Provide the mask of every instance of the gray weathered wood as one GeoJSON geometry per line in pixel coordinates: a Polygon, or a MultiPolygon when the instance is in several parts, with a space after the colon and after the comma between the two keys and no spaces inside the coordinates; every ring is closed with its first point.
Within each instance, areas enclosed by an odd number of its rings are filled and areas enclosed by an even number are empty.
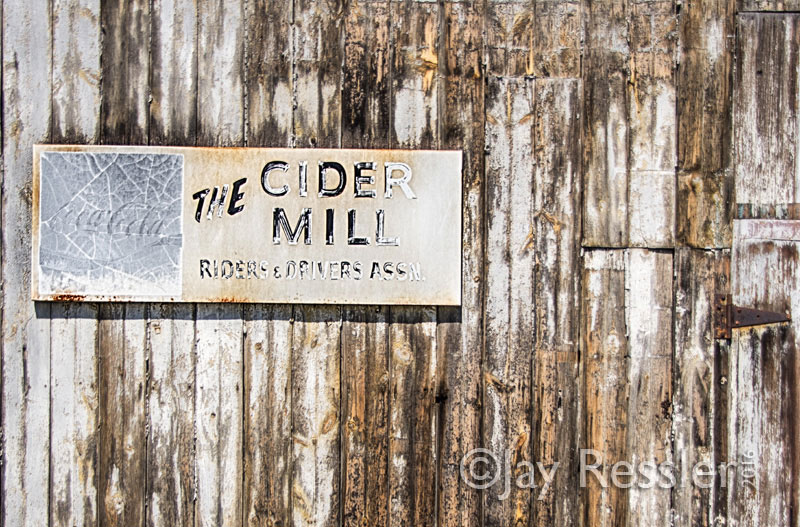
{"type": "Polygon", "coordinates": [[[7,525],[34,526],[48,523],[48,507],[50,348],[49,305],[42,306],[37,310],[30,300],[29,276],[30,254],[29,230],[31,194],[31,147],[33,143],[48,140],[50,131],[50,75],[51,27],[48,2],[3,5],[3,147],[2,248],[3,311],[2,402],[4,456],[2,485],[3,493],[2,521],[7,525]]]}
{"type": "Polygon", "coordinates": [[[52,306],[51,431],[50,462],[50,512],[49,525],[66,527],[81,526],[92,526],[97,524],[97,488],[96,471],[98,439],[97,415],[99,404],[97,388],[97,358],[95,353],[97,340],[97,307],[89,304],[73,304],[59,303],[52,306]]]}
{"type": "Polygon", "coordinates": [[[291,306],[254,305],[245,307],[244,378],[244,498],[244,525],[267,526],[287,523],[290,516],[290,503],[292,386],[291,380],[292,342],[291,306]]]}
{"type": "Polygon", "coordinates": [[[799,397],[793,380],[800,368],[796,352],[800,347],[800,322],[795,314],[800,312],[800,300],[796,297],[800,284],[800,230],[795,222],[783,222],[794,229],[794,236],[779,236],[775,233],[760,232],[755,236],[748,235],[746,227],[754,222],[765,224],[775,223],[754,220],[737,222],[734,226],[734,244],[732,258],[732,292],[734,305],[794,314],[792,323],[733,330],[730,359],[729,442],[729,461],[737,463],[734,480],[729,494],[729,518],[737,525],[763,524],[787,526],[797,522],[798,494],[792,482],[796,481],[800,468],[797,452],[798,425],[794,413],[799,397]],[[762,270],[769,270],[771,276],[766,281],[762,270]]]}
{"type": "Polygon", "coordinates": [[[438,338],[441,384],[437,390],[440,401],[439,476],[438,525],[466,527],[477,527],[481,521],[481,496],[479,491],[468,486],[459,473],[462,456],[480,445],[483,315],[483,266],[485,225],[484,208],[484,92],[483,63],[484,51],[483,36],[486,2],[465,3],[447,2],[444,6],[445,31],[444,36],[444,60],[440,61],[440,69],[443,73],[442,88],[445,104],[442,119],[442,147],[463,149],[462,304],[460,309],[440,308],[438,315],[438,338]]]}
{"type": "Polygon", "coordinates": [[[734,80],[734,115],[733,120],[735,159],[736,203],[750,203],[760,205],[771,205],[800,202],[800,171],[797,166],[797,148],[798,140],[797,123],[798,103],[796,95],[798,82],[797,55],[800,44],[800,15],[782,15],[749,14],[738,17],[737,62],[734,80]]]}
{"type": "Polygon", "coordinates": [[[98,368],[99,431],[98,438],[98,525],[143,525],[145,516],[146,426],[145,416],[146,368],[146,326],[147,308],[145,304],[106,304],[101,307],[97,342],[98,368]]]}
{"type": "Polygon", "coordinates": [[[194,449],[195,433],[195,372],[196,364],[194,308],[191,304],[155,304],[150,306],[148,324],[148,365],[149,383],[147,395],[148,426],[147,447],[147,510],[146,525],[154,527],[160,525],[191,526],[195,524],[194,506],[196,473],[194,449]]]}
{"type": "Polygon", "coordinates": [[[679,17],[679,34],[680,50],[677,80],[677,140],[679,173],[677,184],[677,242],[682,245],[704,248],[719,248],[730,247],[731,227],[731,207],[733,203],[732,138],[732,119],[731,104],[735,14],[735,0],[712,0],[684,4],[679,17]]]}
{"type": "MultiPolygon", "coordinates": [[[[678,249],[675,256],[675,337],[673,395],[673,455],[679,483],[672,489],[675,525],[714,525],[719,512],[719,504],[728,500],[714,486],[715,480],[706,477],[693,479],[693,470],[700,462],[715,467],[728,460],[724,449],[719,448],[720,440],[727,442],[727,426],[720,428],[720,423],[726,423],[725,416],[727,404],[719,382],[728,376],[719,363],[721,350],[715,339],[713,323],[713,300],[715,294],[730,290],[730,251],[702,251],[690,249],[678,249]]],[[[704,471],[708,465],[702,465],[704,471]]]]}
{"type": "MultiPolygon", "coordinates": [[[[534,80],[512,78],[505,79],[490,77],[487,88],[486,139],[493,146],[486,165],[488,215],[487,220],[484,395],[484,444],[504,466],[509,452],[511,467],[531,460],[530,416],[531,394],[531,352],[533,348],[534,312],[531,306],[533,299],[534,254],[532,250],[534,211],[530,201],[533,194],[533,159],[530,153],[534,149],[532,127],[535,117],[534,80]]],[[[488,525],[506,525],[518,522],[528,524],[532,497],[530,489],[512,488],[505,500],[505,482],[502,478],[497,484],[484,492],[484,522],[488,525]]],[[[521,474],[515,470],[510,474],[513,481],[521,474]]]]}
{"type": "Polygon", "coordinates": [[[532,244],[526,249],[534,255],[533,304],[535,326],[533,330],[531,447],[533,459],[551,468],[558,463],[554,481],[548,489],[537,489],[532,509],[531,525],[576,525],[580,494],[563,491],[577,488],[579,435],[578,419],[566,416],[579,416],[582,394],[579,365],[579,296],[580,278],[572,270],[580,267],[580,219],[581,207],[579,197],[581,182],[580,120],[579,116],[581,84],[578,80],[536,79],[534,96],[535,112],[532,128],[534,147],[532,244]],[[550,141],[550,137],[561,137],[559,142],[550,141]]]}
{"type": "MultiPolygon", "coordinates": [[[[584,518],[587,525],[627,524],[634,525],[652,524],[667,525],[671,516],[669,489],[657,485],[650,487],[635,484],[627,490],[614,483],[611,466],[619,461],[661,464],[672,460],[670,407],[672,386],[672,254],[638,249],[620,251],[595,250],[585,253],[583,281],[583,338],[586,352],[585,383],[586,418],[585,447],[597,451],[601,457],[587,456],[588,463],[601,462],[600,470],[609,485],[604,488],[598,478],[588,474],[584,518]]],[[[630,482],[630,478],[618,478],[621,484],[630,482]]]]}
{"type": "Polygon", "coordinates": [[[151,17],[151,90],[152,100],[149,106],[149,145],[193,145],[196,139],[197,115],[198,56],[197,45],[198,31],[197,2],[189,0],[168,0],[152,3],[153,11],[151,17]]]}

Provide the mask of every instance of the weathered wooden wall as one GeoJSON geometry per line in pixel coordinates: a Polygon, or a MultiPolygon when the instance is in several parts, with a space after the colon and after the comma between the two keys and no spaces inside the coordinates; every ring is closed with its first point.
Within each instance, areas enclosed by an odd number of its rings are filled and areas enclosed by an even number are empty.
{"type": "Polygon", "coordinates": [[[736,301],[800,314],[797,243],[743,244],[732,264],[733,216],[787,218],[800,211],[798,112],[800,37],[799,3],[759,0],[492,0],[2,0],[2,482],[0,524],[10,526],[528,525],[797,525],[800,521],[800,434],[795,413],[799,324],[736,332],[731,343],[714,339],[711,323],[713,293],[734,291],[736,301]],[[277,305],[35,304],[30,301],[31,145],[47,143],[463,149],[463,304],[461,308],[277,305]],[[619,460],[669,462],[679,468],[730,461],[749,448],[765,455],[761,485],[621,489],[579,482],[580,449],[600,451],[607,466],[619,460]],[[460,477],[461,457],[480,446],[499,457],[559,466],[550,488],[478,491],[460,477]],[[764,271],[778,266],[781,279],[764,282],[764,271]]]}

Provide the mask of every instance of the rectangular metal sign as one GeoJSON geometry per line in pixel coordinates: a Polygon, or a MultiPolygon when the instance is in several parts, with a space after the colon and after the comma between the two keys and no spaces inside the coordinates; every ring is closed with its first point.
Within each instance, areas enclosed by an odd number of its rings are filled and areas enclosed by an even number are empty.
{"type": "Polygon", "coordinates": [[[151,147],[37,145],[34,149],[34,178],[32,287],[34,300],[235,302],[442,305],[461,305],[461,152],[432,151],[151,147]]]}

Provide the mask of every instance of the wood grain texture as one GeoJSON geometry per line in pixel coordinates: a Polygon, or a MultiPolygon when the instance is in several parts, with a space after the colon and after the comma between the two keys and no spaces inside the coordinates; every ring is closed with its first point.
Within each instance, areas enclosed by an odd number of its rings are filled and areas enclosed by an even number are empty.
{"type": "Polygon", "coordinates": [[[32,195],[31,148],[34,143],[48,140],[50,136],[51,80],[51,28],[48,2],[3,5],[3,121],[2,268],[3,354],[2,358],[3,474],[2,482],[3,500],[2,522],[6,525],[34,526],[48,523],[48,503],[50,384],[50,344],[49,304],[36,309],[30,299],[30,252],[29,231],[32,195]]]}
{"type": "Polygon", "coordinates": [[[197,3],[191,0],[167,0],[152,3],[151,28],[151,101],[149,107],[149,145],[191,145],[195,144],[197,128],[198,34],[197,3]]]}
{"type": "Polygon", "coordinates": [[[341,393],[340,380],[341,376],[340,349],[341,317],[340,309],[328,306],[305,306],[295,310],[295,323],[292,344],[292,506],[291,519],[293,525],[334,526],[340,523],[340,437],[341,393]]]}
{"type": "Polygon", "coordinates": [[[243,325],[241,307],[222,304],[202,304],[197,306],[196,323],[196,367],[195,394],[197,495],[195,508],[196,526],[238,526],[242,524],[242,452],[243,374],[242,351],[243,325]]]}
{"type": "Polygon", "coordinates": [[[291,450],[292,394],[291,377],[292,343],[292,307],[283,305],[254,305],[245,307],[244,376],[244,485],[244,525],[263,527],[277,525],[288,525],[290,520],[291,450]]]}
{"type": "MultiPolygon", "coordinates": [[[[738,463],[729,497],[728,516],[740,525],[756,524],[791,525],[797,521],[798,492],[796,484],[800,468],[797,443],[798,427],[795,411],[799,395],[792,380],[800,368],[796,351],[800,345],[797,316],[791,323],[733,330],[730,359],[729,442],[729,461],[738,463]]],[[[732,262],[732,292],[734,305],[779,312],[800,313],[800,304],[796,293],[800,285],[800,241],[747,238],[744,232],[747,221],[735,222],[732,262]],[[770,270],[770,280],[764,279],[763,270],[770,270]]]]}
{"type": "Polygon", "coordinates": [[[679,15],[679,31],[680,53],[676,82],[677,97],[677,135],[678,161],[676,239],[677,244],[701,248],[718,248],[731,247],[731,217],[734,198],[732,160],[732,107],[735,12],[735,0],[706,0],[685,4],[679,15]]]}
{"type": "Polygon", "coordinates": [[[160,525],[193,526],[195,522],[194,507],[195,489],[195,382],[196,362],[194,308],[191,304],[154,304],[150,306],[147,330],[149,387],[147,393],[148,428],[147,443],[147,510],[146,525],[154,527],[160,525]]]}
{"type": "Polygon", "coordinates": [[[145,304],[103,304],[100,309],[97,348],[99,366],[98,371],[99,427],[98,450],[98,525],[103,526],[143,526],[145,517],[146,425],[145,415],[146,369],[146,326],[147,308],[145,304]]]}
{"type": "Polygon", "coordinates": [[[60,303],[52,305],[51,342],[51,388],[50,507],[49,525],[65,527],[82,526],[93,526],[97,524],[97,482],[96,478],[98,429],[97,416],[99,404],[97,387],[97,358],[95,353],[98,335],[97,307],[89,304],[70,304],[60,303]]]}
{"type": "Polygon", "coordinates": [[[726,250],[718,251],[702,251],[690,249],[678,249],[675,255],[675,338],[673,392],[673,455],[679,482],[672,491],[675,525],[696,526],[712,526],[720,515],[719,504],[728,501],[713,484],[719,479],[693,476],[696,467],[706,470],[728,460],[726,453],[718,447],[721,441],[727,442],[727,430],[725,414],[727,404],[719,382],[728,376],[718,362],[721,351],[715,340],[713,324],[713,298],[716,293],[730,290],[730,252],[726,250]]]}
{"type": "Polygon", "coordinates": [[[800,201],[800,171],[797,166],[797,122],[798,102],[796,97],[798,78],[797,66],[800,47],[800,15],[781,15],[749,14],[738,17],[737,62],[734,81],[734,115],[733,119],[735,158],[736,203],[769,204],[795,203],[800,201]]]}
{"type": "Polygon", "coordinates": [[[737,11],[740,12],[771,12],[795,12],[800,10],[800,3],[796,0],[738,0],[737,11]]]}
{"type": "Polygon", "coordinates": [[[353,306],[344,309],[341,343],[342,349],[342,494],[342,524],[350,526],[374,525],[379,526],[388,526],[389,510],[389,438],[390,360],[388,349],[387,307],[353,306]]]}
{"type": "Polygon", "coordinates": [[[246,36],[245,46],[246,138],[248,146],[290,146],[292,133],[293,76],[292,29],[290,25],[293,11],[287,2],[272,2],[264,0],[246,0],[245,32],[246,36]]]}
{"type": "Polygon", "coordinates": [[[440,401],[439,440],[439,473],[438,523],[445,526],[476,527],[481,523],[481,497],[479,491],[468,486],[460,474],[461,459],[465,454],[481,445],[480,425],[481,421],[483,310],[483,272],[485,227],[484,204],[484,112],[485,96],[483,67],[484,43],[483,39],[485,2],[464,3],[448,2],[444,4],[444,60],[440,61],[444,106],[442,116],[442,148],[463,149],[462,210],[462,301],[461,309],[439,308],[437,328],[441,383],[437,391],[440,401]]]}
{"type": "MultiPolygon", "coordinates": [[[[532,127],[535,114],[534,81],[525,79],[505,79],[490,77],[487,82],[486,137],[492,149],[486,161],[488,215],[487,220],[484,395],[484,445],[504,466],[519,467],[521,462],[531,462],[530,418],[531,392],[531,352],[533,348],[534,314],[532,309],[534,256],[531,250],[534,209],[531,205],[533,190],[533,159],[530,152],[534,149],[532,127]]],[[[484,492],[484,521],[486,525],[528,524],[531,504],[531,490],[522,488],[512,488],[506,497],[505,480],[484,492]]],[[[522,474],[515,470],[511,474],[512,481],[522,474]]]]}
{"type": "Polygon", "coordinates": [[[587,525],[648,524],[667,525],[671,516],[669,490],[659,485],[641,485],[637,475],[631,478],[613,470],[613,465],[622,461],[634,465],[636,471],[642,463],[659,464],[672,462],[671,429],[672,370],[672,253],[637,249],[621,251],[595,250],[585,254],[583,288],[584,343],[587,353],[585,372],[586,406],[586,447],[597,452],[585,455],[588,463],[601,463],[598,469],[609,486],[604,487],[599,476],[588,473],[584,519],[587,525]]]}
{"type": "Polygon", "coordinates": [[[673,247],[674,241],[676,144],[675,89],[673,74],[677,25],[672,1],[634,2],[589,3],[586,15],[587,42],[585,76],[584,164],[585,168],[584,245],[603,247],[673,247]]]}
{"type": "Polygon", "coordinates": [[[100,14],[101,29],[103,33],[101,57],[101,99],[100,106],[101,128],[101,143],[106,144],[147,144],[149,135],[149,79],[150,19],[149,0],[133,0],[129,2],[104,4],[100,14]]]}
{"type": "Polygon", "coordinates": [[[577,78],[581,77],[581,57],[583,50],[582,6],[580,2],[572,0],[535,0],[533,7],[533,43],[531,47],[533,58],[533,73],[536,77],[577,78]]]}
{"type": "Polygon", "coordinates": [[[584,166],[583,243],[590,246],[619,247],[627,245],[629,238],[628,217],[629,123],[628,106],[626,100],[626,87],[629,74],[630,51],[625,1],[615,0],[611,2],[586,3],[584,17],[586,43],[583,79],[584,83],[583,132],[584,166]]]}
{"type": "Polygon", "coordinates": [[[533,330],[531,443],[533,460],[548,468],[557,467],[554,480],[546,490],[541,478],[532,507],[531,525],[574,525],[579,521],[576,512],[579,508],[578,477],[579,418],[582,399],[579,364],[580,278],[571,270],[580,267],[580,205],[581,172],[580,127],[581,84],[578,80],[536,79],[534,96],[535,116],[533,123],[533,202],[532,241],[527,250],[534,256],[533,301],[535,326],[533,330]],[[560,137],[562,141],[552,142],[550,137],[560,137]]]}
{"type": "Polygon", "coordinates": [[[486,2],[486,66],[488,75],[521,77],[534,74],[537,62],[534,53],[533,43],[535,31],[534,14],[534,2],[515,0],[505,2],[486,2]]]}

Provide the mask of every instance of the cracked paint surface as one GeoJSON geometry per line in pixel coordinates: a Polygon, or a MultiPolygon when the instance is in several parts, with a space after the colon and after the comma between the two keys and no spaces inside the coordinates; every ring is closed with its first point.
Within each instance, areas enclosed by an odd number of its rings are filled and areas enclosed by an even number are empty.
{"type": "Polygon", "coordinates": [[[183,182],[183,156],[176,154],[156,154],[65,152],[42,152],[40,171],[40,208],[39,287],[42,294],[68,293],[90,295],[180,295],[182,242],[181,201],[183,182]]]}

